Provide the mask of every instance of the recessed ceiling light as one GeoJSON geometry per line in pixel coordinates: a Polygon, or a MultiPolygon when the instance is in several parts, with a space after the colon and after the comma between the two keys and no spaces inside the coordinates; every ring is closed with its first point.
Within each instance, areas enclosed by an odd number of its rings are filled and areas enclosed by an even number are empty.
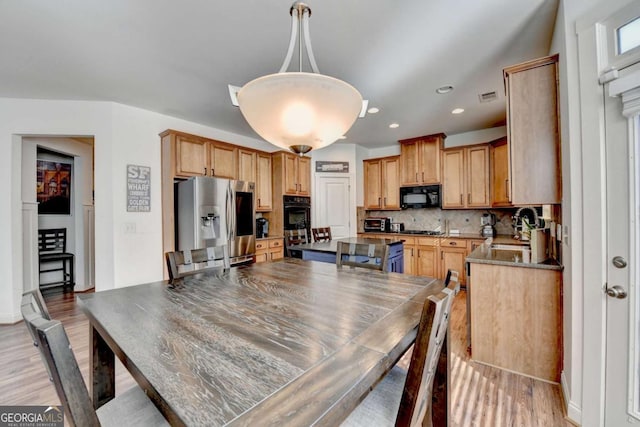
{"type": "Polygon", "coordinates": [[[379,108],[375,107],[372,107],[368,109],[367,112],[371,114],[374,114],[379,112],[379,108]]]}
{"type": "Polygon", "coordinates": [[[451,85],[446,85],[436,89],[436,92],[439,94],[445,94],[450,92],[455,88],[451,85]]]}
{"type": "Polygon", "coordinates": [[[338,138],[342,140],[347,139],[347,137],[343,135],[344,136],[341,136],[338,138]]]}
{"type": "Polygon", "coordinates": [[[389,129],[390,128],[394,129],[399,127],[399,124],[397,123],[393,123],[389,125],[389,129]]]}
{"type": "Polygon", "coordinates": [[[465,110],[462,108],[456,108],[450,112],[453,114],[460,114],[464,112],[465,110]]]}

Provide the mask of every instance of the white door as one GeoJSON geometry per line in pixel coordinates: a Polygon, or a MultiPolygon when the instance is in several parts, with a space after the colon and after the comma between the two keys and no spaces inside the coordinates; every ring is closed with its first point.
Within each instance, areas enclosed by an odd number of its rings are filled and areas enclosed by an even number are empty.
{"type": "Polygon", "coordinates": [[[640,176],[637,157],[640,152],[640,107],[634,105],[640,101],[640,86],[636,83],[630,83],[634,76],[640,77],[640,66],[636,65],[621,71],[620,79],[604,85],[606,160],[607,230],[606,285],[606,350],[605,383],[605,426],[618,426],[640,424],[639,344],[638,313],[638,295],[636,291],[638,259],[638,207],[640,186],[636,184],[640,176]]]}
{"type": "Polygon", "coordinates": [[[332,239],[343,238],[351,236],[350,223],[351,214],[350,207],[350,177],[337,177],[316,175],[317,192],[315,193],[318,195],[315,208],[315,215],[313,227],[323,227],[327,226],[331,227],[332,239]]]}

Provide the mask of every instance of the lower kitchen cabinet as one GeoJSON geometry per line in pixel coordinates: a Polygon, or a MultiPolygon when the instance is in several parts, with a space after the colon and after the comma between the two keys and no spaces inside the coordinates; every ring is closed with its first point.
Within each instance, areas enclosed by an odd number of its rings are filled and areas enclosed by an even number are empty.
{"type": "Polygon", "coordinates": [[[559,382],[562,363],[562,316],[561,271],[555,270],[474,263],[470,263],[470,287],[469,292],[472,360],[547,381],[559,382]]]}
{"type": "Polygon", "coordinates": [[[421,276],[438,277],[438,265],[437,261],[438,249],[438,238],[426,237],[416,238],[416,274],[421,276]]]}
{"type": "Polygon", "coordinates": [[[442,279],[446,277],[446,274],[449,269],[459,272],[459,276],[460,284],[466,286],[465,259],[468,253],[467,243],[467,239],[445,238],[440,240],[439,261],[440,261],[439,276],[442,279]]]}
{"type": "Polygon", "coordinates": [[[272,239],[262,239],[256,242],[256,263],[271,261],[283,258],[284,256],[284,246],[282,238],[274,238],[272,239]]]}

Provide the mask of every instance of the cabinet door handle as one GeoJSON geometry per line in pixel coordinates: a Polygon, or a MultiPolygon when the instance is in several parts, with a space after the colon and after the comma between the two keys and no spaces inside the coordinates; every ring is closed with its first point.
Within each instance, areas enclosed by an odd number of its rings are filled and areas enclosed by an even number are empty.
{"type": "Polygon", "coordinates": [[[471,203],[471,197],[470,193],[468,193],[467,202],[468,205],[472,204],[471,203]]]}
{"type": "Polygon", "coordinates": [[[422,182],[425,182],[424,176],[424,172],[422,172],[422,182]]]}
{"type": "Polygon", "coordinates": [[[463,198],[463,194],[460,194],[460,205],[463,205],[464,203],[463,198]]]}
{"type": "Polygon", "coordinates": [[[261,206],[260,199],[261,198],[258,198],[258,202],[257,205],[260,206],[261,206]]]}
{"type": "Polygon", "coordinates": [[[386,201],[386,197],[385,198],[384,196],[383,201],[385,207],[387,205],[386,201]]]}
{"type": "Polygon", "coordinates": [[[505,179],[505,195],[508,200],[509,198],[509,179],[505,179]]]}
{"type": "Polygon", "coordinates": [[[378,201],[378,205],[381,206],[382,206],[381,199],[379,196],[378,201]]]}
{"type": "Polygon", "coordinates": [[[411,255],[413,258],[414,254],[414,248],[411,248],[411,255]]]}
{"type": "Polygon", "coordinates": [[[455,246],[457,245],[457,242],[453,241],[450,241],[449,244],[455,246]]]}
{"type": "Polygon", "coordinates": [[[415,181],[418,182],[418,174],[416,171],[416,176],[415,181]]]}
{"type": "Polygon", "coordinates": [[[204,175],[207,176],[207,167],[205,167],[204,170],[204,175]]]}

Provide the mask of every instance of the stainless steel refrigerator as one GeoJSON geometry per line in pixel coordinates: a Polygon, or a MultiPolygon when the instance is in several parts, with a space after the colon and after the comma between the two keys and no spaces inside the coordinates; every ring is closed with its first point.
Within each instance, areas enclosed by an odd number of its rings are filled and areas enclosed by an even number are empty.
{"type": "Polygon", "coordinates": [[[175,194],[176,234],[177,250],[197,249],[212,246],[228,245],[232,265],[251,261],[255,253],[255,184],[251,182],[240,181],[210,177],[195,177],[175,184],[175,194]]]}

